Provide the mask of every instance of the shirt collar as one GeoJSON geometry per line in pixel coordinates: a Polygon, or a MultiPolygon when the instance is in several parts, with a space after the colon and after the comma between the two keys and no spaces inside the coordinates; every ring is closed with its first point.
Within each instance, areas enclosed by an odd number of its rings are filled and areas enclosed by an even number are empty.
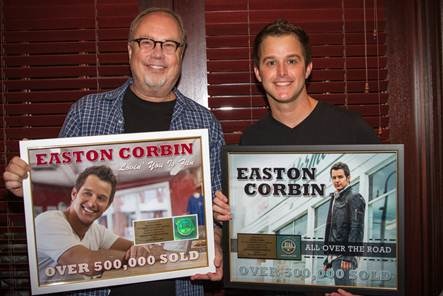
{"type": "Polygon", "coordinates": [[[351,187],[351,186],[349,183],[346,187],[339,191],[335,191],[334,193],[334,197],[337,198],[351,187]]]}
{"type": "MultiPolygon", "coordinates": [[[[125,81],[123,85],[106,93],[105,98],[109,100],[115,100],[117,99],[122,100],[127,88],[133,83],[133,79],[130,77],[125,81]]],[[[175,86],[172,91],[173,91],[176,96],[177,101],[183,101],[182,99],[184,96],[175,86]]]]}

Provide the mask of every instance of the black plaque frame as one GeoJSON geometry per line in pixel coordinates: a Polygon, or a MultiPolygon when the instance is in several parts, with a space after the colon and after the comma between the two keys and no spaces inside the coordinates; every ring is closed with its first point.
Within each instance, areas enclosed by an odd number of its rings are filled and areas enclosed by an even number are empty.
{"type": "MultiPolygon", "coordinates": [[[[404,158],[403,145],[384,144],[376,145],[288,146],[245,146],[229,145],[225,147],[223,155],[224,174],[223,191],[229,197],[233,219],[224,224],[224,282],[226,288],[255,289],[289,291],[308,291],[329,292],[341,288],[354,293],[368,295],[402,295],[404,291],[404,158]],[[319,207],[330,199],[328,195],[334,189],[328,179],[331,165],[339,161],[348,163],[351,171],[351,186],[358,184],[358,190],[362,192],[366,203],[365,216],[365,234],[361,249],[364,253],[346,253],[341,255],[356,255],[362,263],[353,273],[353,283],[349,285],[335,285],[334,272],[327,274],[314,266],[319,266],[318,260],[324,260],[327,256],[322,248],[329,248],[321,239],[321,235],[313,236],[313,228],[322,233],[317,221],[326,219],[324,209],[321,216],[319,207]],[[303,206],[307,215],[306,230],[302,237],[301,247],[305,268],[299,270],[297,263],[286,259],[263,259],[263,253],[255,259],[245,258],[237,253],[237,234],[278,234],[296,220],[297,216],[291,213],[291,206],[295,212],[303,206]],[[379,182],[383,180],[391,190],[383,193],[377,192],[374,183],[379,182]],[[315,179],[306,177],[303,181],[302,168],[315,168],[315,179]],[[395,174],[374,173],[390,165],[395,174]],[[324,195],[320,196],[312,189],[315,183],[324,189],[324,195]],[[293,167],[291,178],[285,173],[278,174],[274,169],[284,168],[286,173],[293,167]],[[299,184],[302,191],[300,196],[294,186],[289,189],[290,184],[299,184]],[[377,213],[380,203],[385,207],[381,214],[377,213]],[[281,184],[276,191],[273,185],[277,183],[281,184]],[[303,193],[314,193],[318,196],[306,195],[303,193]],[[297,178],[297,173],[296,167],[301,176],[297,178]],[[295,276],[298,271],[303,276],[295,276]]],[[[346,245],[341,247],[350,248],[354,247],[346,245]]]]}

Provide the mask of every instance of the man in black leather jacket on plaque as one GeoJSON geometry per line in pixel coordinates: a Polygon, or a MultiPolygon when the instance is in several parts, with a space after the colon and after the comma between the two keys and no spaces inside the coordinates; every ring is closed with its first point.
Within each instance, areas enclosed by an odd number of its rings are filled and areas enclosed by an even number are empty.
{"type": "Polygon", "coordinates": [[[334,271],[335,284],[342,286],[349,286],[353,285],[353,280],[349,278],[349,270],[358,268],[358,259],[355,252],[349,253],[349,246],[357,246],[363,242],[364,226],[365,201],[361,194],[353,192],[350,183],[350,171],[348,165],[339,161],[331,167],[330,174],[333,185],[336,191],[331,194],[331,199],[326,223],[325,238],[325,244],[331,246],[335,246],[334,250],[341,250],[338,252],[330,252],[325,260],[324,265],[325,270],[332,267],[334,271]]]}

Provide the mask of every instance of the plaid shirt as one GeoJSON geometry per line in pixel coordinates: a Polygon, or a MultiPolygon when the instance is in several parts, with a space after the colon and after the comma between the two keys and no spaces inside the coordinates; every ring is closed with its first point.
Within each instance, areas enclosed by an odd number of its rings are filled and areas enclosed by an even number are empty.
{"type": "MultiPolygon", "coordinates": [[[[124,122],[122,106],[124,94],[128,86],[132,83],[131,78],[122,85],[116,89],[103,93],[88,95],[82,98],[72,105],[58,137],[70,137],[115,134],[119,134],[124,133],[124,122]]],[[[212,193],[221,189],[221,166],[220,161],[222,148],[224,144],[223,134],[220,124],[211,112],[194,101],[186,97],[177,90],[175,90],[176,100],[170,125],[170,130],[178,130],[207,128],[209,135],[212,193]]],[[[176,282],[176,295],[184,296],[203,295],[203,286],[198,283],[192,282],[188,279],[178,279],[176,282]]],[[[92,295],[109,295],[110,289],[94,289],[63,294],[66,295],[87,296],[92,295]]]]}

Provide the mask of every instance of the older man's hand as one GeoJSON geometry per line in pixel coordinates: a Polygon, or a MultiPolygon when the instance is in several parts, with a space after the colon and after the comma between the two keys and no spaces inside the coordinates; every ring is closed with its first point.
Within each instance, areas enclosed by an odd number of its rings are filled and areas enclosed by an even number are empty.
{"type": "Polygon", "coordinates": [[[17,156],[14,156],[9,162],[3,174],[3,178],[5,183],[5,187],[15,195],[19,197],[23,197],[23,189],[22,185],[23,179],[27,178],[30,167],[26,162],[17,156]]]}
{"type": "Polygon", "coordinates": [[[218,281],[222,279],[223,275],[223,254],[221,246],[222,233],[220,228],[216,226],[215,225],[214,233],[215,255],[214,264],[217,270],[213,273],[201,274],[192,275],[191,280],[205,280],[218,281]]]}
{"type": "Polygon", "coordinates": [[[228,203],[228,199],[222,192],[218,191],[217,191],[214,198],[213,199],[213,215],[215,220],[219,222],[228,221],[233,218],[232,217],[230,207],[228,203]]]}

